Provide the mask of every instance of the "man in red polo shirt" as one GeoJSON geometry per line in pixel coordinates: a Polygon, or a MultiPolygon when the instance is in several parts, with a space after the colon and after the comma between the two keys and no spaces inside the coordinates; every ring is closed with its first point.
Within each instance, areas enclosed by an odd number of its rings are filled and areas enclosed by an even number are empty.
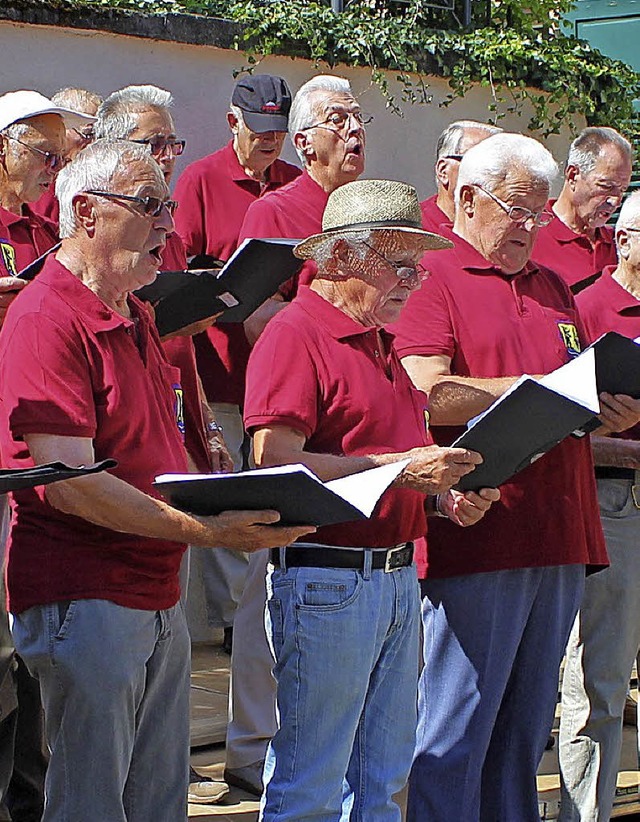
{"type": "Polygon", "coordinates": [[[606,266],[617,264],[613,230],[606,224],[619,207],[630,181],[633,159],[631,144],[614,129],[602,127],[588,127],[582,131],[570,146],[564,174],[565,181],[558,199],[549,201],[548,207],[554,215],[554,220],[539,231],[532,255],[532,260],[557,272],[570,287],[574,295],[596,280],[606,266]]]}
{"type": "MultiPolygon", "coordinates": [[[[346,183],[356,180],[364,171],[365,138],[364,121],[368,119],[362,112],[347,80],[339,77],[319,75],[304,84],[298,91],[291,107],[288,130],[304,167],[303,174],[287,185],[255,201],[249,208],[240,233],[240,237],[276,237],[299,238],[321,231],[323,213],[330,193],[346,183]]],[[[250,558],[247,579],[233,626],[238,645],[232,653],[232,676],[230,690],[230,720],[227,730],[225,779],[257,795],[262,791],[261,775],[266,747],[276,728],[275,685],[271,672],[272,660],[262,625],[265,599],[265,556],[250,558]]],[[[277,313],[296,292],[298,282],[310,282],[317,266],[313,260],[306,260],[300,275],[285,285],[276,299],[270,300],[271,313],[277,313]]],[[[253,339],[258,337],[264,326],[266,311],[262,318],[247,329],[253,339]]]]}
{"type": "MultiPolygon", "coordinates": [[[[637,560],[640,535],[640,425],[616,436],[592,438],[600,514],[611,565],[603,572],[587,578],[584,597],[567,646],[562,693],[559,754],[562,791],[559,819],[565,822],[609,819],[614,801],[622,737],[622,719],[631,670],[640,648],[640,567],[637,560]]],[[[615,236],[619,260],[617,267],[607,267],[598,281],[580,293],[576,301],[589,343],[609,330],[634,339],[640,335],[640,193],[635,192],[628,197],[623,205],[616,225],[615,236]]]]}
{"type": "Polygon", "coordinates": [[[0,380],[3,386],[0,437],[3,459],[10,468],[57,460],[84,465],[111,456],[118,467],[94,480],[15,493],[7,578],[16,647],[41,684],[50,753],[44,819],[135,819],[171,822],[185,819],[189,740],[189,644],[177,575],[186,544],[260,548],[286,543],[313,529],[273,527],[275,512],[225,512],[218,517],[192,517],[165,504],[151,483],[158,473],[186,471],[178,370],[167,363],[147,309],[129,293],[154,280],[175,207],[160,169],[145,147],[126,142],[96,141],[62,171],[57,182],[62,246],[11,308],[0,343],[0,380]]]}
{"type": "Polygon", "coordinates": [[[428,230],[438,232],[441,225],[446,224],[451,228],[454,217],[454,194],[457,182],[459,163],[467,150],[493,134],[500,133],[503,129],[488,124],[469,120],[462,120],[451,123],[441,134],[436,145],[436,161],[434,169],[438,193],[420,203],[423,219],[423,226],[428,230]]]}
{"type": "Polygon", "coordinates": [[[382,326],[398,318],[411,292],[420,287],[419,259],[426,248],[448,248],[447,240],[421,230],[421,215],[415,189],[403,183],[365,179],[341,186],[329,196],[321,232],[296,246],[297,255],[317,262],[317,276],[267,327],[252,352],[247,376],[246,427],[253,432],[256,462],[264,465],[303,462],[326,481],[406,458],[411,462],[382,497],[369,520],[322,527],[311,540],[272,552],[267,581],[269,593],[267,627],[273,649],[278,692],[279,727],[268,749],[264,773],[265,789],[260,818],[264,822],[296,822],[314,819],[400,820],[400,810],[391,796],[404,786],[414,743],[419,610],[415,572],[406,545],[426,532],[424,493],[439,493],[441,510],[459,525],[475,523],[498,495],[494,488],[465,496],[448,490],[458,476],[466,474],[479,462],[477,454],[459,449],[433,449],[426,427],[426,397],[412,387],[382,326]]]}
{"type": "Polygon", "coordinates": [[[32,211],[29,204],[37,201],[53,184],[57,173],[63,165],[63,154],[65,146],[65,124],[84,127],[94,119],[58,106],[37,92],[23,90],[8,93],[0,97],[0,232],[8,237],[15,251],[15,268],[20,271],[57,242],[57,232],[54,225],[32,211]]]}
{"type": "MultiPolygon", "coordinates": [[[[607,561],[598,513],[590,446],[587,439],[569,438],[502,486],[501,500],[469,535],[438,519],[429,530],[428,574],[422,584],[426,663],[420,679],[419,721],[415,757],[409,784],[408,817],[411,822],[492,819],[532,822],[539,820],[535,774],[553,722],[559,666],[584,587],[585,566],[604,566],[607,561]]],[[[416,386],[430,392],[431,428],[438,443],[450,443],[467,421],[501,395],[521,373],[540,374],[554,370],[580,351],[582,334],[576,309],[567,285],[555,274],[528,262],[538,225],[552,219],[544,210],[556,166],[549,152],[533,139],[515,134],[496,134],[468,151],[459,167],[453,249],[424,258],[431,277],[420,292],[413,295],[395,330],[398,351],[416,386]]],[[[638,419],[636,401],[605,397],[603,403],[613,423],[638,419]]]]}
{"type": "MultiPolygon", "coordinates": [[[[181,175],[174,191],[180,206],[176,214],[176,229],[183,241],[189,258],[201,257],[196,267],[203,267],[215,260],[226,262],[237,248],[240,229],[247,210],[255,200],[295,178],[300,172],[295,166],[278,159],[286,135],[291,94],[285,79],[270,75],[250,75],[240,79],[234,87],[227,119],[233,137],[225,147],[189,165],[181,175]]],[[[226,324],[212,327],[194,338],[198,368],[213,417],[223,428],[226,441],[237,471],[243,467],[244,432],[240,410],[243,402],[245,375],[250,346],[242,324],[226,324]]],[[[212,626],[226,628],[226,646],[229,650],[230,630],[246,577],[247,563],[245,556],[221,551],[201,557],[207,594],[208,619],[212,626]]]]}

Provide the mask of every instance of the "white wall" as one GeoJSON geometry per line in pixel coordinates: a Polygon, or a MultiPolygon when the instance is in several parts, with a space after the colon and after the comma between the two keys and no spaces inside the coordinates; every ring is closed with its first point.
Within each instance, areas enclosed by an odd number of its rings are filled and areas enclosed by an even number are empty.
{"type": "MultiPolygon", "coordinates": [[[[228,138],[225,114],[234,82],[233,71],[245,66],[243,53],[213,47],[178,44],[99,32],[12,23],[0,20],[0,93],[21,88],[34,88],[49,96],[64,86],[81,86],[105,95],[118,88],[133,83],[151,83],[170,89],[176,100],[175,116],[179,135],[187,140],[187,149],[177,167],[177,175],[185,164],[220,147],[228,138]]],[[[440,132],[451,121],[462,118],[484,120],[488,117],[489,88],[475,88],[465,99],[445,108],[438,105],[447,95],[448,86],[443,79],[431,78],[432,105],[404,105],[404,119],[386,110],[384,100],[376,87],[372,85],[369,70],[341,67],[334,71],[349,78],[364,110],[376,117],[368,129],[366,176],[404,180],[415,185],[422,197],[434,192],[432,169],[435,143],[440,132]]],[[[260,64],[260,71],[284,76],[294,91],[318,71],[310,61],[270,56],[260,64]]],[[[567,131],[562,137],[552,137],[547,144],[558,160],[563,161],[570,138],[567,131]]],[[[518,131],[526,129],[528,118],[510,115],[499,123],[502,127],[518,131]]],[[[287,140],[283,158],[295,162],[295,154],[287,140]]]]}

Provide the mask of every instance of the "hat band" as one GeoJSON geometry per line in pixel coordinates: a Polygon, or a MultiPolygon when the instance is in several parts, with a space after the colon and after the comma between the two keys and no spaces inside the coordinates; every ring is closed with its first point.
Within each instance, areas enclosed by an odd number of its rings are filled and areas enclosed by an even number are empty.
{"type": "Polygon", "coordinates": [[[351,230],[355,231],[364,229],[387,228],[409,228],[422,230],[422,224],[417,222],[410,222],[406,220],[384,220],[380,221],[376,221],[353,223],[323,228],[323,231],[332,232],[351,230]]]}

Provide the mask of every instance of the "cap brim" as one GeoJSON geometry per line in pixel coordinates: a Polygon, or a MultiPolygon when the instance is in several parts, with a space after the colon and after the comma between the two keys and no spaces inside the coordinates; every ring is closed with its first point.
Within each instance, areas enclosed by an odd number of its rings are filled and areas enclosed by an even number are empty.
{"type": "Polygon", "coordinates": [[[281,114],[262,114],[243,110],[243,119],[248,128],[255,133],[263,133],[271,131],[287,132],[288,128],[288,116],[281,114]]]}
{"type": "Polygon", "coordinates": [[[96,118],[92,116],[80,113],[66,108],[52,106],[37,110],[19,114],[8,121],[5,119],[0,119],[0,131],[18,122],[23,122],[38,116],[49,114],[57,114],[61,116],[66,126],[72,128],[75,126],[83,126],[95,122],[96,118]]]}
{"type": "MultiPolygon", "coordinates": [[[[423,251],[442,250],[453,247],[453,242],[437,234],[425,231],[421,229],[409,227],[390,226],[367,229],[372,232],[390,231],[410,234],[420,241],[420,245],[423,251]]],[[[328,231],[309,237],[294,247],[294,255],[301,259],[313,259],[314,253],[318,246],[326,240],[343,238],[348,239],[353,236],[362,234],[363,229],[354,228],[353,230],[341,229],[334,231],[328,231]]]]}

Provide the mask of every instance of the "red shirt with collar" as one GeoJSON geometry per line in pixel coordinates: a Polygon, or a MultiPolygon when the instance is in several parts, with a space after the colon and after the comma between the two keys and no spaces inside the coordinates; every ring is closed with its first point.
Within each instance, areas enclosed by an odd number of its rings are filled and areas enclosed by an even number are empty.
{"type": "MultiPolygon", "coordinates": [[[[195,351],[192,337],[178,336],[162,342],[167,360],[180,370],[184,402],[185,445],[199,472],[206,473],[212,471],[199,390],[195,351]]],[[[166,244],[162,255],[161,270],[168,271],[184,270],[188,265],[184,246],[178,234],[174,232],[167,236],[166,244]]]]}
{"type": "MultiPolygon", "coordinates": [[[[634,339],[640,336],[640,301],[613,279],[612,275],[616,267],[612,265],[605,268],[600,279],[576,296],[576,303],[585,329],[587,342],[591,343],[607,332],[614,331],[626,337],[634,339]]],[[[610,435],[626,439],[640,440],[640,424],[626,431],[610,435]]]]}
{"type": "MultiPolygon", "coordinates": [[[[595,239],[593,243],[585,235],[577,234],[554,215],[554,219],[549,225],[539,229],[532,253],[532,261],[549,268],[559,274],[575,294],[599,277],[606,265],[616,265],[617,259],[613,229],[607,226],[595,229],[595,239]]],[[[550,200],[547,205],[547,210],[553,213],[554,200],[550,200]]]]}
{"type": "MultiPolygon", "coordinates": [[[[177,182],[174,195],[179,204],[175,218],[176,230],[183,240],[188,256],[206,254],[226,262],[238,246],[240,230],[246,213],[251,204],[265,194],[284,185],[299,175],[300,171],[297,167],[278,159],[269,167],[265,185],[247,176],[239,162],[231,140],[224,148],[187,166],[177,182]]],[[[241,405],[243,400],[245,371],[250,348],[242,324],[221,324],[213,326],[195,339],[197,361],[207,398],[212,402],[226,402],[241,405]]]]}
{"type": "Polygon", "coordinates": [[[38,200],[31,204],[31,210],[56,226],[59,226],[59,203],[55,194],[55,186],[52,184],[38,200]]]}
{"type": "Polygon", "coordinates": [[[445,224],[450,232],[453,228],[453,224],[437,204],[437,194],[419,203],[422,214],[422,225],[425,230],[436,233],[442,233],[440,229],[445,224]]]}
{"type": "MultiPolygon", "coordinates": [[[[412,386],[392,347],[392,335],[382,331],[386,354],[378,350],[376,329],[359,324],[309,288],[302,286],[295,299],[270,322],[253,349],[248,366],[245,423],[247,430],[276,425],[288,426],[302,433],[306,439],[305,451],[352,456],[403,451],[429,442],[425,424],[426,396],[412,386]]],[[[387,547],[422,536],[426,530],[423,495],[410,490],[393,488],[384,493],[370,520],[341,524],[321,528],[306,541],[340,546],[387,547]]]]}
{"type": "MultiPolygon", "coordinates": [[[[451,358],[451,374],[483,378],[548,373],[565,363],[580,346],[581,330],[576,308],[568,288],[555,273],[528,263],[519,275],[506,276],[459,236],[453,249],[425,254],[423,262],[432,275],[413,295],[395,327],[397,351],[401,357],[444,355],[451,358]]],[[[440,519],[430,522],[428,576],[436,578],[514,568],[575,564],[604,565],[607,561],[598,513],[592,457],[588,438],[577,439],[570,437],[501,487],[501,499],[478,524],[466,530],[440,519]]],[[[448,427],[433,427],[432,434],[440,444],[450,444],[463,429],[448,427]]]]}
{"type": "MultiPolygon", "coordinates": [[[[0,335],[0,381],[3,387],[0,409],[0,444],[4,466],[22,469],[34,465],[22,438],[31,433],[92,438],[96,460],[115,458],[119,465],[110,472],[149,495],[159,497],[151,483],[157,474],[187,470],[179,414],[179,373],[164,358],[157,334],[145,307],[130,295],[131,321],[114,312],[55,258],[49,258],[35,281],[17,296],[0,335]]],[[[180,595],[178,575],[184,544],[116,532],[54,509],[46,501],[43,487],[15,492],[13,522],[9,541],[8,586],[10,609],[16,614],[34,605],[84,598],[106,599],[126,607],[155,610],[173,607],[180,595]]]]}
{"type": "Polygon", "coordinates": [[[52,223],[34,212],[29,205],[23,205],[21,215],[17,215],[0,206],[0,235],[6,236],[15,250],[16,266],[18,272],[24,268],[47,251],[59,241],[57,227],[52,223]]]}

